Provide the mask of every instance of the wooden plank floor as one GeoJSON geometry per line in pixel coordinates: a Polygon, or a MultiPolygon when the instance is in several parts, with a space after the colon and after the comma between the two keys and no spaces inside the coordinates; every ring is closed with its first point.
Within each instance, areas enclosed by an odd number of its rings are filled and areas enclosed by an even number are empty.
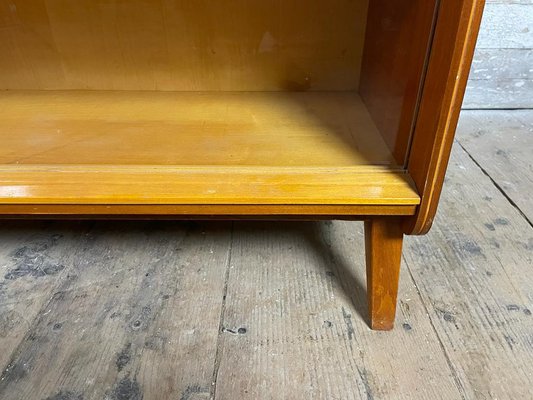
{"type": "Polygon", "coordinates": [[[531,149],[533,144],[533,111],[468,111],[463,113],[439,213],[430,235],[406,238],[396,329],[387,333],[370,331],[365,322],[366,312],[362,224],[350,222],[4,222],[0,223],[0,399],[34,400],[152,399],[533,399],[533,230],[531,149]]]}

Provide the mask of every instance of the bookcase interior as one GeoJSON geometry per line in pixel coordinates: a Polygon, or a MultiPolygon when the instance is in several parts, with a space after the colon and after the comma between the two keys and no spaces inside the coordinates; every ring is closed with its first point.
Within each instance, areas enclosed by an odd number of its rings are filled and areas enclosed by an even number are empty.
{"type": "MultiPolygon", "coordinates": [[[[108,201],[82,182],[89,196],[83,200],[83,191],[75,195],[42,195],[45,174],[99,169],[101,177],[120,167],[151,168],[173,168],[176,176],[194,168],[209,176],[218,174],[223,166],[234,172],[243,167],[254,177],[241,193],[251,203],[255,186],[275,181],[283,174],[288,185],[306,185],[300,173],[290,173],[294,167],[324,175],[321,183],[309,183],[309,188],[322,193],[320,199],[310,194],[302,202],[329,204],[380,204],[380,193],[389,193],[382,202],[414,205],[420,200],[404,168],[431,31],[433,12],[431,2],[370,0],[217,1],[159,0],[53,0],[11,0],[0,3],[0,134],[3,143],[0,149],[0,202],[73,202],[108,201]],[[353,202],[339,199],[335,174],[347,174],[345,200],[353,190],[353,202]],[[375,173],[374,194],[362,194],[358,181],[363,181],[375,173]],[[22,185],[26,190],[12,190],[22,185]]],[[[205,196],[211,189],[206,184],[186,199],[189,203],[217,201],[205,196]]],[[[128,198],[133,202],[154,201],[155,195],[143,194],[128,198]]],[[[223,198],[228,204],[238,203],[238,192],[223,198]]],[[[287,204],[290,191],[279,196],[279,203],[287,204]]],[[[135,178],[121,177],[134,186],[135,178]]],[[[185,199],[177,197],[168,201],[181,202],[185,199]]],[[[268,201],[276,203],[275,193],[268,201]]]]}

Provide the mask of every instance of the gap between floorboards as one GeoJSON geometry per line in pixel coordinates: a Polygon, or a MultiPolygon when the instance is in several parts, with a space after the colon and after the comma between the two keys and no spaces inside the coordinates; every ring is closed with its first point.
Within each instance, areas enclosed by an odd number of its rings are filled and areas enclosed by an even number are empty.
{"type": "Polygon", "coordinates": [[[234,228],[235,222],[232,220],[231,226],[230,241],[224,281],[223,296],[221,308],[218,332],[216,346],[215,359],[213,369],[213,371],[210,398],[214,400],[216,397],[217,382],[222,356],[222,348],[224,324],[226,307],[226,301],[228,289],[228,284],[231,266],[234,237],[234,228]]]}
{"type": "Polygon", "coordinates": [[[455,140],[455,142],[465,153],[481,171],[485,176],[487,176],[492,183],[495,187],[519,213],[527,222],[529,226],[533,228],[533,223],[523,211],[513,200],[488,172],[483,167],[465,147],[461,144],[459,140],[455,140]]]}

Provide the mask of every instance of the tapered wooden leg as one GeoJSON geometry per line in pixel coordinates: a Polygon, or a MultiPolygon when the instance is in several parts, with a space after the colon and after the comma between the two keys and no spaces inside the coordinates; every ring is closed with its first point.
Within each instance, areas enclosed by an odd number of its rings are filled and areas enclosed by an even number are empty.
{"type": "Polygon", "coordinates": [[[403,233],[399,219],[393,218],[377,218],[365,222],[365,235],[367,282],[367,293],[370,322],[370,327],[375,330],[391,330],[394,325],[402,250],[403,233]]]}

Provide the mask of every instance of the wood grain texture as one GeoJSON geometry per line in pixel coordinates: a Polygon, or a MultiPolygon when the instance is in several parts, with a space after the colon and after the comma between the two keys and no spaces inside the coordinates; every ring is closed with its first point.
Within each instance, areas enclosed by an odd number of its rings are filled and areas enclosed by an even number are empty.
{"type": "Polygon", "coordinates": [[[235,228],[220,346],[215,399],[239,398],[244,400],[289,399],[301,400],[308,399],[460,399],[460,395],[409,275],[403,273],[400,287],[398,318],[399,328],[387,333],[369,330],[367,320],[367,305],[365,289],[364,238],[362,224],[341,222],[301,223],[251,223],[237,222],[235,228]]]}
{"type": "Polygon", "coordinates": [[[533,198],[527,194],[533,192],[533,171],[532,156],[533,134],[533,114],[529,111],[481,111],[463,111],[458,130],[458,142],[490,177],[500,189],[524,214],[529,221],[533,221],[533,198]]]}
{"type": "MultiPolygon", "coordinates": [[[[399,206],[394,213],[411,213],[419,198],[408,175],[394,164],[392,157],[356,93],[262,93],[32,92],[3,92],[0,97],[2,104],[0,127],[4,140],[0,153],[0,203],[13,206],[27,204],[28,208],[17,207],[17,213],[32,214],[35,206],[41,206],[37,213],[59,212],[57,205],[159,206],[152,211],[144,207],[128,212],[134,214],[161,214],[164,206],[179,206],[188,214],[251,214],[255,206],[274,205],[399,206]],[[229,205],[232,210],[206,209],[208,205],[229,205]],[[43,211],[43,204],[53,207],[43,211]],[[247,209],[236,205],[252,206],[247,209]]],[[[270,214],[296,213],[295,209],[270,207],[270,214]]],[[[77,214],[95,214],[96,207],[80,207],[77,214]]],[[[348,210],[350,215],[367,214],[364,208],[348,210]]],[[[70,207],[65,212],[74,213],[70,207]]]]}
{"type": "MultiPolygon", "coordinates": [[[[417,285],[461,391],[463,399],[516,399],[533,397],[532,339],[533,325],[533,283],[530,271],[533,264],[533,228],[485,174],[459,146],[455,146],[439,211],[432,231],[425,237],[407,239],[404,251],[406,264],[417,285]]],[[[524,188],[523,196],[528,196],[529,192],[524,188]]]]}
{"type": "Polygon", "coordinates": [[[401,226],[402,222],[397,219],[376,218],[365,222],[365,249],[367,281],[367,293],[370,327],[375,330],[383,330],[387,331],[393,329],[395,319],[400,268],[402,256],[403,231],[401,226]]]}
{"type": "Polygon", "coordinates": [[[414,215],[416,211],[416,205],[257,205],[213,205],[160,205],[156,204],[142,205],[135,205],[49,204],[5,204],[0,206],[0,214],[3,219],[28,219],[32,218],[53,219],[143,219],[166,219],[173,220],[238,219],[278,219],[282,220],[287,219],[317,220],[330,219],[365,220],[368,216],[407,216],[414,215]]]}
{"type": "MultiPolygon", "coordinates": [[[[232,228],[229,223],[204,225],[167,223],[154,227],[150,223],[113,225],[106,224],[89,225],[77,241],[79,248],[60,252],[70,256],[69,275],[62,277],[53,294],[39,311],[23,341],[12,354],[11,361],[3,370],[0,382],[0,398],[5,399],[83,398],[88,399],[153,399],[186,398],[207,399],[210,395],[225,277],[225,266],[227,262],[231,236],[222,233],[232,228]]],[[[8,271],[17,267],[9,263],[8,271]]],[[[36,279],[28,276],[19,280],[36,279]]]]}
{"type": "Polygon", "coordinates": [[[361,96],[385,141],[391,150],[398,164],[405,165],[426,66],[438,2],[434,0],[378,0],[370,1],[362,66],[360,88],[361,96]]]}
{"type": "Polygon", "coordinates": [[[0,5],[0,52],[4,55],[0,61],[0,89],[36,89],[157,90],[183,91],[214,90],[356,90],[358,85],[368,0],[322,2],[301,0],[286,2],[273,1],[251,2],[244,0],[226,2],[174,0],[109,0],[96,2],[92,0],[1,0],[0,5]]]}
{"type": "Polygon", "coordinates": [[[0,150],[0,164],[66,164],[149,165],[254,166],[317,166],[392,165],[393,159],[357,93],[345,92],[311,93],[227,92],[181,92],[169,93],[153,92],[63,91],[57,92],[35,91],[0,92],[0,134],[3,140],[0,150]]]}
{"type": "Polygon", "coordinates": [[[214,204],[243,205],[417,205],[419,200],[408,175],[403,172],[380,170],[361,171],[356,168],[253,168],[211,168],[177,167],[159,168],[151,166],[123,167],[59,166],[0,166],[1,173],[0,200],[1,204],[45,204],[158,205],[209,205],[214,204]]]}
{"type": "Polygon", "coordinates": [[[407,171],[413,179],[421,196],[421,203],[416,216],[405,226],[406,234],[423,234],[429,230],[435,215],[458,119],[470,68],[484,5],[484,0],[456,0],[440,3],[438,17],[418,116],[413,137],[407,171]]]}

